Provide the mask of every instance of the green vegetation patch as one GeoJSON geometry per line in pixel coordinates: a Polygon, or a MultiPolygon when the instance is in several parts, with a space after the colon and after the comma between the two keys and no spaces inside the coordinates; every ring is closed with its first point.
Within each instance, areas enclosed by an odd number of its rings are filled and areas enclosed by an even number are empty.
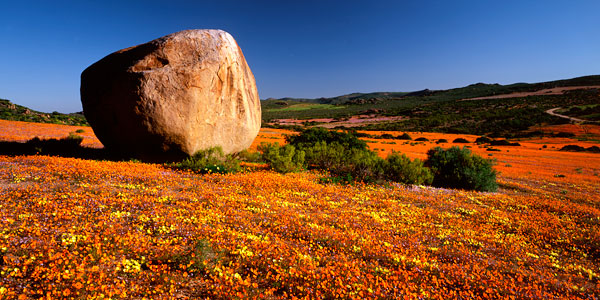
{"type": "Polygon", "coordinates": [[[311,128],[303,131],[298,135],[291,135],[286,137],[288,144],[284,146],[263,143],[259,148],[263,158],[273,170],[283,173],[299,171],[305,169],[312,169],[326,171],[329,175],[320,181],[327,183],[349,183],[354,181],[367,182],[376,182],[389,181],[407,184],[427,185],[432,184],[436,186],[483,191],[493,191],[497,190],[496,174],[490,161],[472,153],[466,148],[461,149],[454,147],[447,150],[438,147],[430,150],[428,154],[428,160],[423,162],[418,159],[412,160],[403,154],[394,152],[384,159],[378,156],[376,152],[369,150],[364,142],[351,132],[329,131],[323,128],[311,128]]]}
{"type": "Polygon", "coordinates": [[[20,105],[14,104],[10,101],[5,99],[0,99],[0,119],[14,121],[19,121],[41,123],[47,123],[80,126],[90,126],[82,113],[63,114],[58,112],[46,113],[36,111],[20,105]]]}
{"type": "Polygon", "coordinates": [[[205,173],[234,173],[241,170],[240,163],[234,156],[229,154],[225,155],[221,147],[214,147],[196,152],[193,156],[189,157],[178,163],[171,164],[170,166],[178,169],[189,170],[202,174],[205,173]]]}
{"type": "Polygon", "coordinates": [[[532,126],[563,124],[570,120],[547,114],[546,110],[558,107],[574,108],[578,110],[564,114],[590,121],[599,121],[600,117],[599,93],[597,89],[572,90],[560,95],[541,95],[498,99],[464,100],[474,98],[522,92],[530,92],[562,86],[581,86],[600,85],[600,76],[596,75],[563,80],[530,84],[522,83],[507,85],[479,83],[460,88],[436,91],[426,90],[410,93],[388,93],[354,94],[331,98],[307,99],[273,99],[260,101],[263,108],[263,124],[276,119],[299,119],[330,118],[341,120],[360,114],[374,114],[380,116],[405,116],[402,121],[387,122],[365,125],[360,130],[395,131],[416,131],[470,134],[497,137],[524,137],[532,126]],[[312,109],[295,109],[296,104],[300,107],[309,107],[312,109]]]}
{"type": "MultiPolygon", "coordinates": [[[[600,104],[589,104],[585,105],[574,105],[558,110],[558,113],[563,114],[568,116],[582,119],[588,121],[600,121],[600,104]]],[[[600,93],[596,100],[596,101],[600,101],[600,93]]]]}
{"type": "Polygon", "coordinates": [[[343,106],[339,106],[328,104],[320,104],[306,103],[302,103],[300,104],[295,104],[290,106],[286,106],[281,108],[273,108],[265,110],[267,111],[299,111],[317,109],[342,109],[346,108],[343,106]]]}

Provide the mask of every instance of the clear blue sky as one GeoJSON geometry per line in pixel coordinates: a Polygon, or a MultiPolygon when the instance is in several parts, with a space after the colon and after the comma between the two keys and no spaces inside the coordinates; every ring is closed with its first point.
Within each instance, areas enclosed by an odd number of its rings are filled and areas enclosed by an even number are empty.
{"type": "Polygon", "coordinates": [[[538,82],[600,73],[600,0],[551,1],[490,1],[482,0],[460,1],[379,1],[375,0],[317,1],[226,1],[125,1],[0,1],[0,97],[42,111],[72,112],[81,110],[79,95],[80,75],[85,68],[112,52],[185,29],[223,29],[232,34],[242,49],[256,79],[261,98],[336,96],[353,92],[406,91],[453,88],[479,82],[493,83],[538,82]]]}

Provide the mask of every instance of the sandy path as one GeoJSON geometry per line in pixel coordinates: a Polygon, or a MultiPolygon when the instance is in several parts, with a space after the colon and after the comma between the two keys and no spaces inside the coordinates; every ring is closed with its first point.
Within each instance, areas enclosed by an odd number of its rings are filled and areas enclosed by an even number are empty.
{"type": "Polygon", "coordinates": [[[559,87],[548,89],[544,89],[532,92],[521,92],[506,94],[497,95],[473,98],[461,99],[461,101],[474,100],[497,99],[511,98],[532,96],[537,95],[560,95],[565,93],[566,91],[584,89],[591,89],[600,88],[597,84],[596,86],[579,86],[559,87]]]}
{"type": "Polygon", "coordinates": [[[581,119],[568,116],[556,113],[554,112],[557,110],[561,109],[561,107],[557,107],[544,111],[547,113],[551,115],[556,116],[562,118],[568,119],[575,122],[586,122],[586,120],[581,119]]]}

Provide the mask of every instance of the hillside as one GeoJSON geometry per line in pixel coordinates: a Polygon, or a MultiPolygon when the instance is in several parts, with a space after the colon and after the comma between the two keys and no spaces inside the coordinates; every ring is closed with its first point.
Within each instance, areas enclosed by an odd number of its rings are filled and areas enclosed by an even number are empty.
{"type": "MultiPolygon", "coordinates": [[[[261,101],[263,122],[263,127],[297,126],[297,125],[334,127],[350,127],[363,130],[390,130],[472,134],[502,137],[517,137],[537,135],[531,128],[538,126],[557,125],[568,123],[573,120],[592,123],[600,123],[600,74],[569,79],[537,83],[518,83],[506,85],[478,83],[459,88],[444,90],[424,90],[412,92],[389,92],[355,93],[329,98],[306,99],[296,98],[266,99],[261,101]]],[[[8,100],[0,99],[0,119],[33,122],[88,126],[83,114],[43,113],[12,103],[8,100]]]]}
{"type": "Polygon", "coordinates": [[[569,122],[570,120],[548,114],[546,110],[560,107],[565,115],[584,116],[583,120],[595,122],[600,120],[600,116],[597,112],[600,101],[600,75],[538,83],[517,83],[508,85],[477,83],[465,87],[446,90],[426,90],[410,93],[374,93],[364,94],[358,93],[331,98],[307,99],[296,99],[288,98],[263,100],[263,122],[267,127],[288,124],[287,120],[306,120],[309,125],[321,125],[325,123],[339,123],[343,127],[352,126],[367,130],[390,130],[427,131],[453,133],[484,134],[499,136],[512,136],[526,133],[534,125],[556,125],[569,122]],[[364,126],[349,125],[343,122],[360,114],[362,118],[395,117],[404,117],[399,120],[375,122],[364,126]],[[564,91],[542,93],[538,92],[565,86],[564,91]],[[475,98],[479,100],[466,101],[475,98]]]}
{"type": "Polygon", "coordinates": [[[88,124],[82,113],[63,114],[58,112],[46,113],[36,111],[20,105],[15,104],[8,100],[4,99],[0,99],[0,119],[5,120],[20,121],[40,123],[49,123],[66,125],[87,126],[88,124]]]}

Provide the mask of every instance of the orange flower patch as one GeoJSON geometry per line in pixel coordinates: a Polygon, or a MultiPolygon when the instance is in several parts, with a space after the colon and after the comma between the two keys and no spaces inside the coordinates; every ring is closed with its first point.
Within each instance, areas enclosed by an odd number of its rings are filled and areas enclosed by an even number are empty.
{"type": "Polygon", "coordinates": [[[539,130],[546,133],[559,133],[561,132],[566,133],[570,133],[574,134],[578,136],[584,136],[588,135],[593,136],[597,138],[600,137],[600,126],[591,124],[580,125],[574,124],[564,124],[560,125],[556,125],[532,128],[535,130],[539,130]]]}
{"type": "Polygon", "coordinates": [[[281,145],[285,144],[285,140],[284,135],[287,134],[295,134],[295,132],[289,130],[269,128],[261,128],[259,133],[257,137],[253,142],[250,149],[256,151],[258,145],[264,142],[269,143],[278,143],[281,145]]]}
{"type": "MultiPolygon", "coordinates": [[[[79,299],[252,298],[256,299],[325,298],[445,299],[538,298],[591,299],[600,293],[600,183],[598,154],[561,152],[551,148],[542,148],[535,141],[520,141],[520,147],[499,146],[492,152],[473,144],[467,144],[475,152],[498,160],[500,190],[493,194],[395,184],[338,186],[318,184],[318,173],[278,174],[266,171],[201,175],[170,169],[158,164],[100,161],[41,156],[0,156],[0,299],[72,298],[79,299]]],[[[412,145],[399,140],[379,140],[369,146],[404,150],[412,157],[420,157],[442,136],[451,142],[457,135],[423,134],[431,141],[412,145]],[[398,144],[384,144],[379,141],[394,141],[398,144]]],[[[422,134],[410,133],[415,139],[422,134]]]]}
{"type": "Polygon", "coordinates": [[[25,142],[35,137],[39,137],[41,139],[48,139],[53,138],[58,139],[63,138],[69,135],[69,133],[74,133],[84,138],[82,146],[97,148],[103,147],[99,140],[95,136],[91,127],[75,126],[64,125],[44,123],[35,123],[15,121],[0,120],[0,140],[4,141],[25,142]],[[77,129],[85,131],[81,133],[76,133],[77,129]]]}

